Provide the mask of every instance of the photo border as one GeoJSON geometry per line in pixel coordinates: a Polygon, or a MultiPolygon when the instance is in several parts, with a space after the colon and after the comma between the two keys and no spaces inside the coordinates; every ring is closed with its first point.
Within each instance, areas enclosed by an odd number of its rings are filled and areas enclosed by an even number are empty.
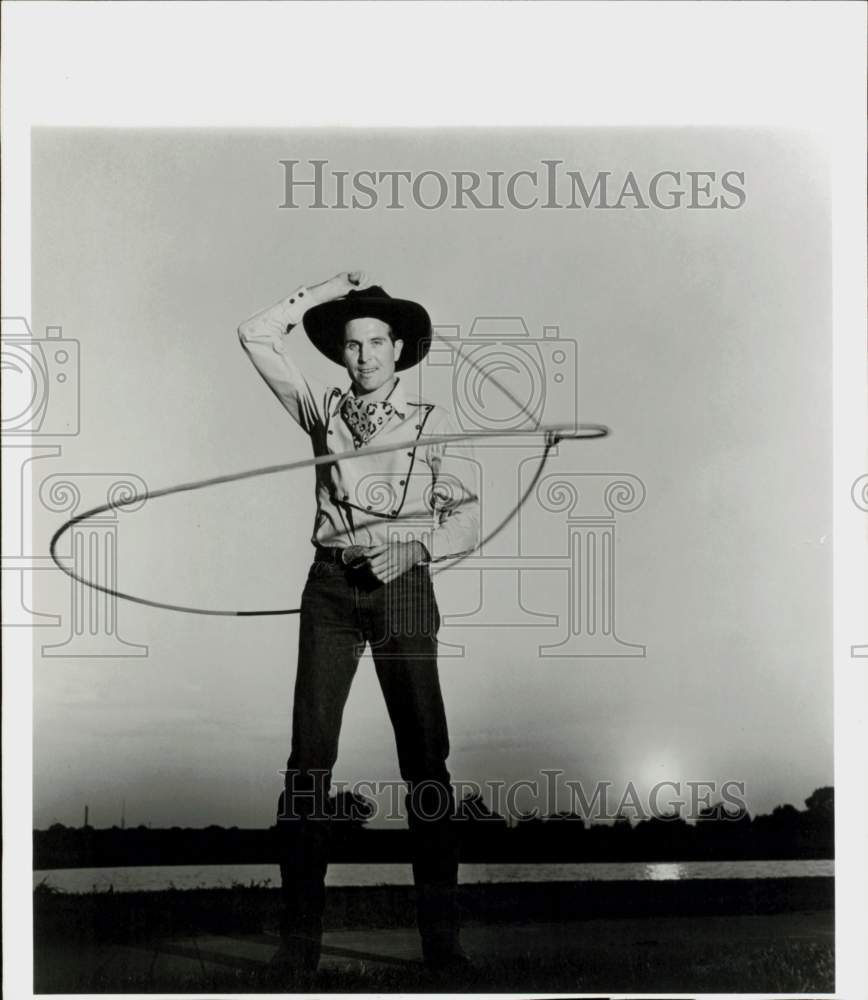
{"type": "MultiPolygon", "coordinates": [[[[866,522],[851,496],[851,486],[867,470],[865,417],[864,7],[847,3],[738,4],[392,3],[387,4],[39,3],[6,2],[3,6],[3,315],[30,316],[30,128],[35,125],[296,127],[308,125],[403,126],[775,126],[803,129],[821,142],[829,158],[833,197],[834,536],[834,629],[836,854],[836,997],[865,996],[868,977],[860,929],[868,925],[868,869],[864,708],[868,700],[868,664],[851,654],[853,646],[866,641],[866,522]],[[360,34],[379,60],[368,60],[362,80],[336,68],[352,66],[360,34]],[[418,52],[406,39],[424,36],[428,54],[421,72],[418,52]],[[323,73],[317,36],[328,38],[329,70],[323,73]]],[[[30,670],[8,667],[32,662],[32,633],[6,629],[3,713],[3,874],[4,986],[8,996],[32,996],[32,754],[30,670]]]]}

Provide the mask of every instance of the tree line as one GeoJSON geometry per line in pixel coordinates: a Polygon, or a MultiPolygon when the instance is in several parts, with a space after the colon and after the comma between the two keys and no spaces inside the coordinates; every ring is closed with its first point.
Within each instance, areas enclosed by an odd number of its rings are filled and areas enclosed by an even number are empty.
{"type": "MultiPolygon", "coordinates": [[[[811,859],[834,858],[834,789],[828,786],[814,790],[800,810],[789,804],[776,806],[771,813],[752,817],[744,808],[715,804],[704,809],[692,824],[675,813],[634,823],[625,815],[610,823],[586,823],[581,816],[569,813],[523,815],[513,824],[489,809],[480,796],[467,795],[458,805],[462,860],[469,862],[550,862],[811,859]]],[[[278,862],[277,828],[245,829],[220,827],[152,829],[143,825],[127,828],[68,827],[57,822],[45,830],[34,830],[34,865],[36,869],[188,864],[253,864],[278,862]]],[[[364,800],[343,792],[351,799],[342,803],[329,823],[334,862],[410,862],[411,846],[407,829],[369,828],[364,800]]]]}

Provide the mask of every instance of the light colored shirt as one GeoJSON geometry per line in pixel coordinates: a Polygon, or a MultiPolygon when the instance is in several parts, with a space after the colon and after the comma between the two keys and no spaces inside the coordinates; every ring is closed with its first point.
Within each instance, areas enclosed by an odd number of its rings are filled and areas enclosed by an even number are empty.
{"type": "MultiPolygon", "coordinates": [[[[466,444],[460,450],[449,443],[425,443],[426,437],[458,432],[453,417],[445,408],[409,392],[399,377],[388,398],[394,411],[369,441],[369,447],[412,441],[411,446],[369,456],[360,448],[357,456],[315,466],[317,508],[311,542],[323,546],[373,545],[384,542],[418,540],[424,545],[433,563],[474,550],[480,542],[479,490],[466,485],[476,481],[476,465],[466,444]]],[[[311,438],[315,456],[355,451],[352,434],[340,414],[341,402],[351,390],[323,384],[303,374],[293,357],[292,340],[304,335],[299,326],[308,304],[316,304],[303,285],[283,300],[243,322],[238,329],[239,338],[250,359],[285,409],[311,438]]]]}

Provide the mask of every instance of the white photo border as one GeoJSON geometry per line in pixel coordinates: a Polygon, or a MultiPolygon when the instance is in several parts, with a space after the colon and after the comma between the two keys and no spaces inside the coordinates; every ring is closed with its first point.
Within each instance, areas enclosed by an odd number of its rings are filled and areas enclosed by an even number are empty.
{"type": "MultiPolygon", "coordinates": [[[[4,315],[30,315],[30,128],[40,125],[71,126],[430,126],[776,126],[802,129],[819,139],[829,156],[833,188],[834,332],[834,611],[837,997],[868,996],[868,957],[862,936],[868,923],[868,821],[865,746],[868,664],[851,656],[851,645],[866,642],[866,519],[850,500],[851,484],[868,470],[866,443],[865,266],[865,6],[851,3],[334,3],[11,3],[3,4],[2,145],[3,149],[2,288],[4,315]],[[367,59],[363,75],[350,72],[360,39],[379,59],[367,59]],[[328,42],[328,71],[324,71],[318,36],[328,42]],[[415,43],[424,36],[424,60],[415,43]]],[[[32,798],[31,695],[32,634],[17,629],[4,631],[3,755],[3,911],[4,993],[21,999],[32,995],[32,798]]]]}

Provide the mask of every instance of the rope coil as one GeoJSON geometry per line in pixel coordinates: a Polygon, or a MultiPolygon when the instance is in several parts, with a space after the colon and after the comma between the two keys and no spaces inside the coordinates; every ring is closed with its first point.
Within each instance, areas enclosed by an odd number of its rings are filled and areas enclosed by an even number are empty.
{"type": "MultiPolygon", "coordinates": [[[[418,447],[425,445],[504,436],[544,436],[543,455],[529,485],[510,512],[479,544],[478,549],[502,531],[526,502],[541,475],[552,449],[561,441],[597,439],[609,436],[610,428],[600,424],[579,424],[577,429],[572,425],[555,425],[526,431],[504,430],[434,435],[395,444],[370,446],[353,451],[317,456],[307,459],[232,473],[126,496],[83,512],[69,519],[52,536],[49,547],[49,554],[55,565],[73,580],[96,591],[140,605],[183,613],[224,617],[254,617],[298,614],[301,608],[250,610],[227,610],[200,608],[152,600],[111,588],[83,577],[60,561],[56,549],[61,538],[76,525],[107,512],[167,496],[210,488],[218,485],[361,457],[418,447]]],[[[455,566],[473,553],[474,549],[448,561],[441,567],[431,571],[432,576],[455,566]]]]}

